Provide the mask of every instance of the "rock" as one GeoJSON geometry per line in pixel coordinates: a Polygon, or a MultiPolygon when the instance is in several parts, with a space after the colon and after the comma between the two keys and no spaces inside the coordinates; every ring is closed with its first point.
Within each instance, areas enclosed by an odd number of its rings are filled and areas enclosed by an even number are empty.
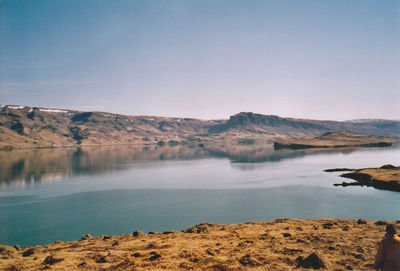
{"type": "Polygon", "coordinates": [[[136,258],[137,258],[141,256],[141,254],[137,252],[131,255],[136,258]]]}
{"type": "Polygon", "coordinates": [[[297,263],[297,267],[305,268],[320,269],[325,268],[325,264],[324,263],[321,259],[316,253],[313,253],[304,259],[302,256],[300,256],[296,259],[297,263]]]}
{"type": "Polygon", "coordinates": [[[111,236],[107,235],[105,236],[103,236],[103,240],[106,240],[111,239],[111,236]]]}
{"type": "Polygon", "coordinates": [[[243,265],[246,266],[250,266],[252,267],[260,265],[250,254],[248,254],[244,256],[237,260],[243,265]]]}
{"type": "Polygon", "coordinates": [[[285,233],[284,232],[283,237],[288,238],[286,237],[291,237],[291,234],[289,233],[285,233]]]}
{"type": "MultiPolygon", "coordinates": [[[[135,231],[134,231],[132,235],[135,237],[145,236],[143,235],[145,235],[143,231],[139,230],[135,231]]],[[[149,233],[150,235],[150,232],[149,233]]]]}
{"type": "Polygon", "coordinates": [[[361,218],[359,220],[358,218],[357,224],[367,224],[367,221],[365,219],[361,218]]]}
{"type": "Polygon", "coordinates": [[[22,256],[25,257],[27,257],[35,253],[35,249],[33,248],[31,248],[23,252],[22,256]]]}
{"type": "Polygon", "coordinates": [[[10,127],[10,129],[15,131],[17,133],[21,135],[22,135],[26,134],[24,132],[24,128],[22,124],[19,121],[15,123],[10,127]]]}
{"type": "Polygon", "coordinates": [[[156,252],[152,252],[151,254],[153,255],[148,259],[151,261],[157,260],[157,259],[161,258],[161,255],[156,252]]]}
{"type": "Polygon", "coordinates": [[[80,239],[81,240],[85,240],[93,238],[94,237],[90,234],[88,232],[85,236],[80,239]]]}
{"type": "Polygon", "coordinates": [[[164,231],[163,234],[172,234],[175,232],[172,230],[166,230],[168,231],[164,231]]]}
{"type": "Polygon", "coordinates": [[[332,223],[325,223],[324,225],[323,223],[323,228],[326,229],[331,229],[332,228],[334,224],[332,223]]]}
{"type": "Polygon", "coordinates": [[[60,262],[64,260],[65,259],[59,258],[54,258],[53,255],[49,255],[51,256],[47,256],[43,262],[42,264],[45,265],[52,265],[58,262],[60,262]]]}
{"type": "Polygon", "coordinates": [[[214,225],[211,223],[200,223],[202,224],[197,224],[195,227],[189,228],[185,230],[182,231],[185,233],[206,233],[210,232],[211,229],[214,225]]]}
{"type": "Polygon", "coordinates": [[[20,245],[18,244],[13,247],[18,251],[22,250],[21,249],[20,245]]]}
{"type": "Polygon", "coordinates": [[[108,261],[106,258],[106,256],[98,256],[98,260],[97,258],[96,263],[107,263],[108,261]]]}
{"type": "Polygon", "coordinates": [[[382,226],[388,225],[389,223],[385,221],[380,220],[376,222],[375,221],[375,225],[382,226]]]}
{"type": "Polygon", "coordinates": [[[120,244],[118,243],[120,242],[116,241],[112,244],[112,246],[116,246],[120,244]]]}
{"type": "Polygon", "coordinates": [[[284,223],[289,220],[287,219],[289,218],[278,218],[280,219],[275,219],[274,222],[277,223],[284,223]]]}
{"type": "Polygon", "coordinates": [[[180,143],[179,142],[174,140],[170,140],[169,142],[168,140],[168,145],[171,146],[176,146],[180,143]]]}
{"type": "Polygon", "coordinates": [[[157,145],[161,147],[165,145],[165,142],[160,140],[160,141],[157,142],[157,145]]]}
{"type": "Polygon", "coordinates": [[[215,252],[211,249],[209,247],[206,251],[207,254],[211,256],[215,256],[215,252]]]}

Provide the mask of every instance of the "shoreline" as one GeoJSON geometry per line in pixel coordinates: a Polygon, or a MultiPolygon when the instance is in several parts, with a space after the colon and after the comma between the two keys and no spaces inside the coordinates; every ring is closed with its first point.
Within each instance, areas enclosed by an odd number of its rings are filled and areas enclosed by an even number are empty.
{"type": "Polygon", "coordinates": [[[326,172],[334,172],[349,171],[348,173],[344,173],[339,176],[345,178],[355,180],[355,182],[349,182],[335,183],[334,186],[341,186],[345,187],[350,186],[362,186],[373,187],[377,189],[393,191],[400,192],[400,167],[396,167],[388,164],[380,167],[355,169],[343,168],[329,169],[323,170],[326,172]]]}
{"type": "Polygon", "coordinates": [[[179,232],[168,230],[161,233],[135,231],[131,234],[125,234],[118,236],[109,236],[93,237],[89,234],[76,241],[69,242],[59,241],[47,245],[23,248],[0,245],[0,269],[9,270],[37,270],[41,269],[70,270],[200,270],[281,270],[312,268],[324,268],[328,270],[341,269],[353,269],[372,270],[373,262],[379,242],[385,234],[385,226],[389,222],[381,221],[326,219],[305,220],[299,219],[277,219],[269,222],[250,222],[238,224],[219,224],[203,223],[179,232]]]}
{"type": "Polygon", "coordinates": [[[278,150],[285,149],[295,150],[312,149],[318,148],[325,149],[348,148],[354,147],[355,148],[364,148],[387,147],[391,147],[396,145],[400,142],[399,138],[391,137],[387,137],[371,135],[359,134],[347,131],[340,131],[336,132],[327,132],[321,135],[316,137],[300,138],[292,138],[280,140],[276,140],[274,143],[274,149],[278,150]]]}

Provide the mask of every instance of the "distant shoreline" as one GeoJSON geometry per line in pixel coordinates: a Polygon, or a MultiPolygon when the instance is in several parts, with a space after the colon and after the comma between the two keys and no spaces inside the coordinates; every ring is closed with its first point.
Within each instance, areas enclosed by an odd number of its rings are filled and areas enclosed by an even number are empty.
{"type": "Polygon", "coordinates": [[[0,109],[0,148],[4,149],[32,147],[39,148],[78,145],[142,144],[161,145],[191,144],[195,145],[212,144],[238,144],[245,145],[270,143],[281,140],[296,138],[295,144],[304,145],[300,141],[306,138],[318,137],[327,133],[336,133],[343,131],[357,134],[379,136],[387,143],[400,142],[400,120],[388,120],[372,119],[360,122],[356,121],[330,121],[279,117],[275,115],[264,115],[251,112],[241,112],[226,119],[207,120],[188,118],[176,118],[152,116],[139,116],[123,115],[104,112],[32,107],[11,105],[2,105],[0,109]]]}

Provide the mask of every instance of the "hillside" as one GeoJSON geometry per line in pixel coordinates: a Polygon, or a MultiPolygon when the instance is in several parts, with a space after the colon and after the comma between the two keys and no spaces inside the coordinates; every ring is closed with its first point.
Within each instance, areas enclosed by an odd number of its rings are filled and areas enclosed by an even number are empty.
{"type": "Polygon", "coordinates": [[[115,236],[105,235],[93,238],[89,233],[79,241],[66,242],[60,241],[43,246],[27,247],[23,248],[0,245],[0,268],[4,270],[41,270],[45,269],[60,270],[208,270],[305,270],[315,269],[336,270],[373,270],[374,258],[379,242],[384,236],[386,221],[346,220],[330,220],[326,219],[314,220],[278,219],[270,222],[249,222],[242,224],[221,225],[208,223],[203,223],[177,233],[171,230],[161,233],[151,232],[147,235],[141,231],[115,236]]]}
{"type": "Polygon", "coordinates": [[[132,144],[168,144],[172,145],[180,143],[191,144],[211,144],[223,142],[244,144],[263,143],[271,143],[275,139],[318,136],[330,131],[350,131],[365,134],[400,137],[400,121],[381,120],[377,121],[349,122],[327,121],[284,118],[272,115],[263,115],[251,113],[240,113],[232,116],[227,120],[204,120],[188,118],[176,118],[145,116],[131,116],[102,112],[86,112],[73,110],[44,108],[21,106],[0,105],[0,148],[15,148],[48,147],[79,145],[132,144]]]}
{"type": "Polygon", "coordinates": [[[327,121],[291,118],[284,118],[273,115],[264,115],[247,112],[243,112],[238,114],[231,116],[229,120],[222,124],[215,125],[210,128],[210,133],[221,133],[226,134],[238,132],[250,134],[261,134],[269,136],[273,138],[295,138],[317,136],[321,135],[329,131],[349,131],[362,134],[400,137],[400,121],[384,120],[366,120],[362,122],[352,121],[346,121],[342,122],[336,121],[327,121]]]}
{"type": "Polygon", "coordinates": [[[122,144],[161,144],[171,142],[176,142],[194,140],[193,136],[204,134],[208,132],[208,127],[218,124],[218,121],[210,121],[182,118],[151,117],[145,116],[130,116],[101,112],[85,112],[70,110],[49,109],[41,108],[34,108],[18,106],[5,106],[0,109],[0,147],[10,146],[15,147],[21,147],[77,145],[122,144]]]}

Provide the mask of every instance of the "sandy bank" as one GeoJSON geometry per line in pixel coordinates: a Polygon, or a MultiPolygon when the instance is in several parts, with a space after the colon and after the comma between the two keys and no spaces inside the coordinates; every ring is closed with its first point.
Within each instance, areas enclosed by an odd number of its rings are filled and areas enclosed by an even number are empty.
{"type": "Polygon", "coordinates": [[[144,234],[140,232],[118,236],[85,237],[78,241],[68,242],[59,241],[45,246],[28,247],[21,249],[5,246],[0,246],[0,270],[39,270],[43,269],[60,270],[224,270],[306,270],[306,268],[320,267],[326,270],[371,270],[378,245],[385,232],[385,222],[346,220],[311,220],[279,219],[271,222],[252,222],[241,224],[221,225],[204,223],[180,232],[167,231],[163,233],[144,234]]]}

